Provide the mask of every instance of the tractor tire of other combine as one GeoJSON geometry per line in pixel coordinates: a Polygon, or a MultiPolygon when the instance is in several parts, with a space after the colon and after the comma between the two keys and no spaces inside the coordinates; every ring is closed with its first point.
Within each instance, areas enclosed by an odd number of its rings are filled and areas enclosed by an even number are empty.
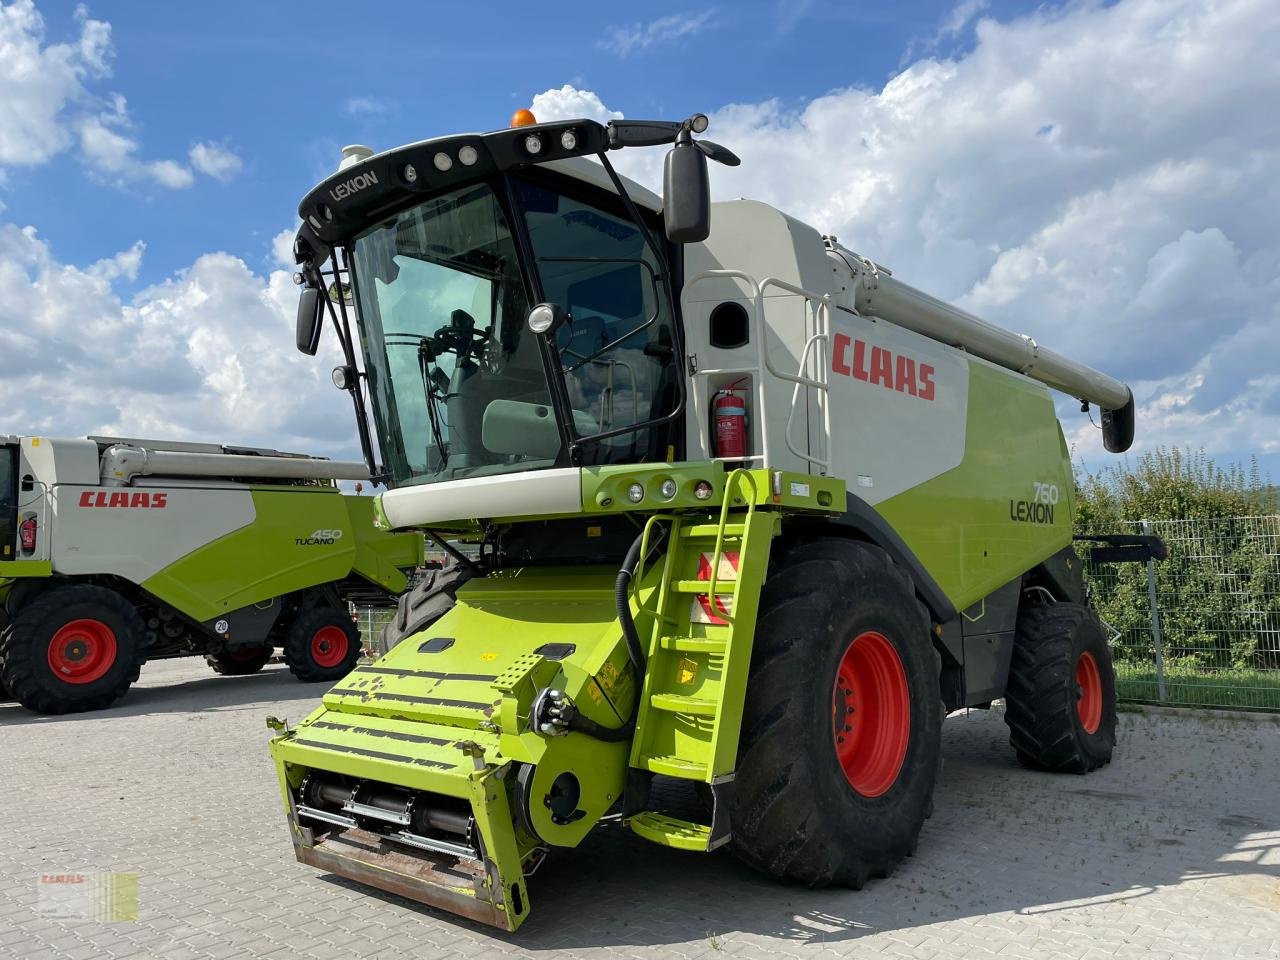
{"type": "Polygon", "coordinates": [[[138,678],[145,655],[144,645],[145,625],[133,604],[111,589],[88,585],[73,585],[48,590],[23,605],[0,636],[0,661],[3,665],[3,682],[14,698],[36,713],[61,714],[102,709],[117,701],[138,678]]]}
{"type": "Polygon", "coordinates": [[[748,683],[731,817],[734,852],[748,864],[766,874],[815,887],[841,883],[860,889],[869,877],[887,877],[902,859],[913,854],[923,822],[929,813],[939,766],[943,712],[939,689],[940,661],[930,639],[930,621],[908,575],[879,548],[856,541],[827,539],[798,544],[778,558],[763,589],[748,683]]]}
{"type": "Polygon", "coordinates": [[[429,569],[421,582],[399,598],[394,618],[386,623],[379,635],[374,653],[380,658],[406,638],[424,630],[450,610],[456,602],[456,591],[473,576],[471,569],[457,562],[448,565],[429,569]]]}
{"type": "Polygon", "coordinates": [[[206,663],[218,674],[228,676],[236,676],[253,674],[261,670],[272,656],[273,647],[269,645],[243,646],[232,649],[222,647],[205,655],[206,663]]]}
{"type": "Polygon", "coordinates": [[[285,639],[283,652],[286,664],[297,679],[304,682],[334,681],[347,675],[355,666],[362,652],[362,644],[360,631],[347,612],[335,608],[317,607],[301,611],[290,627],[285,639]]]}
{"type": "Polygon", "coordinates": [[[1032,769],[1084,774],[1110,762],[1115,744],[1116,710],[1115,678],[1109,646],[1096,614],[1085,606],[1065,602],[1029,608],[1020,613],[1006,694],[1005,720],[1010,730],[1010,742],[1022,764],[1032,769]]]}

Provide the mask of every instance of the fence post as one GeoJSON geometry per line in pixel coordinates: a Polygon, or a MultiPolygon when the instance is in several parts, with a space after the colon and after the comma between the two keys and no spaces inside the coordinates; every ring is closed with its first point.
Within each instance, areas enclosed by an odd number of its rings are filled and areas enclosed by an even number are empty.
{"type": "MultiPolygon", "coordinates": [[[[1158,602],[1155,563],[1150,557],[1146,563],[1150,611],[1152,628],[1158,699],[1162,702],[1167,700],[1164,669],[1162,629],[1158,602]]],[[[1140,521],[1144,535],[1149,536],[1153,535],[1153,524],[1148,520],[1144,519],[1140,521]]]]}

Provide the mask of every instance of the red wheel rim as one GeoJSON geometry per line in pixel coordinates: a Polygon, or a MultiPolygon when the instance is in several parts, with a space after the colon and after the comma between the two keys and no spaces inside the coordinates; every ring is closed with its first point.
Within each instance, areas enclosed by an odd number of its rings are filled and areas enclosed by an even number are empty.
{"type": "Polygon", "coordinates": [[[1093,734],[1098,730],[1101,722],[1103,704],[1101,674],[1096,660],[1090,652],[1085,651],[1081,653],[1076,665],[1077,705],[1078,716],[1086,733],[1093,734]]]}
{"type": "Polygon", "coordinates": [[[846,649],[839,664],[833,699],[833,735],[836,754],[848,783],[860,795],[871,798],[884,795],[896,782],[904,761],[910,736],[910,697],[905,669],[896,650],[886,637],[877,632],[867,631],[857,636],[846,649]]]}
{"type": "Polygon", "coordinates": [[[332,667],[342,663],[348,653],[349,639],[346,633],[340,628],[336,626],[324,626],[314,634],[311,644],[311,654],[316,664],[322,667],[332,667]]]}
{"type": "Polygon", "coordinates": [[[109,671],[117,656],[117,642],[115,634],[107,625],[96,619],[78,619],[69,622],[57,630],[50,641],[47,654],[48,663],[54,675],[64,682],[75,684],[88,684],[100,679],[109,671]]]}

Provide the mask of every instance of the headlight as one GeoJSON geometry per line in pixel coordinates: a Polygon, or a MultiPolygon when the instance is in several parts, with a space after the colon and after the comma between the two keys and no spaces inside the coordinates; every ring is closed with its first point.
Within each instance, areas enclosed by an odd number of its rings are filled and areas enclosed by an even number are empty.
{"type": "Polygon", "coordinates": [[[545,334],[551,329],[555,321],[555,312],[551,306],[546,304],[539,304],[530,310],[527,319],[528,328],[535,334],[545,334]]]}
{"type": "Polygon", "coordinates": [[[709,500],[714,492],[712,484],[705,480],[698,480],[694,488],[694,494],[697,499],[702,500],[709,500]]]}
{"type": "Polygon", "coordinates": [[[675,480],[669,478],[662,481],[660,488],[660,492],[663,499],[670,500],[674,498],[679,490],[675,480]]]}
{"type": "Polygon", "coordinates": [[[632,503],[640,503],[644,498],[644,488],[638,481],[630,485],[627,492],[628,498],[632,503]]]}
{"type": "Polygon", "coordinates": [[[465,145],[460,148],[458,152],[458,160],[465,166],[473,166],[478,160],[478,153],[475,147],[469,145],[465,145]]]}
{"type": "Polygon", "coordinates": [[[577,140],[576,133],[570,129],[562,132],[560,138],[561,146],[567,151],[572,151],[576,149],[577,145],[577,140]]]}
{"type": "Polygon", "coordinates": [[[527,153],[531,155],[536,155],[541,153],[543,148],[541,137],[536,134],[530,134],[524,138],[524,147],[527,153]]]}
{"type": "Polygon", "coordinates": [[[453,159],[445,152],[439,152],[434,155],[433,160],[434,166],[441,172],[447,172],[453,167],[453,159]]]}

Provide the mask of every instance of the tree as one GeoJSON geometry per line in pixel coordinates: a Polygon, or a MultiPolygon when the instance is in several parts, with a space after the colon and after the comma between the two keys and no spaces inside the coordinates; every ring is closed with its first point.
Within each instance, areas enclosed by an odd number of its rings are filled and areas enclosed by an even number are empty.
{"type": "MultiPolygon", "coordinates": [[[[1169,548],[1169,558],[1158,566],[1158,594],[1167,664],[1203,670],[1280,666],[1280,518],[1274,517],[1274,488],[1261,478],[1255,461],[1247,469],[1235,463],[1223,469],[1204,453],[1162,448],[1092,474],[1082,471],[1077,475],[1077,533],[1139,532],[1138,520],[1150,520],[1169,548]]],[[[1094,602],[1103,618],[1127,638],[1118,652],[1120,658],[1148,662],[1151,655],[1150,615],[1145,567],[1134,564],[1090,571],[1094,602]]]]}

